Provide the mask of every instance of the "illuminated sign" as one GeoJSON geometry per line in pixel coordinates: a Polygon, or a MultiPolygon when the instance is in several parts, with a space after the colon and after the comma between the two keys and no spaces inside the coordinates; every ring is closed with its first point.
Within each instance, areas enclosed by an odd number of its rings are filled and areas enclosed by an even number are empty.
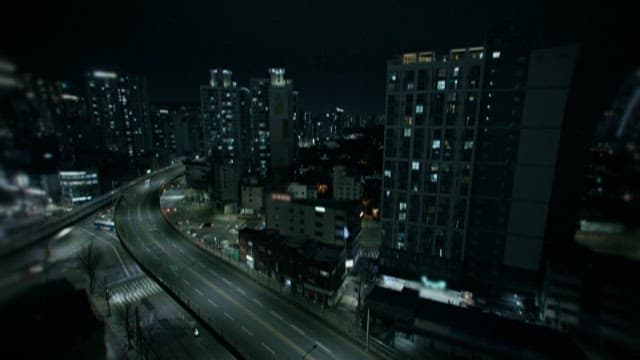
{"type": "Polygon", "coordinates": [[[73,95],[64,93],[60,95],[63,100],[69,100],[78,101],[78,96],[73,95]]]}
{"type": "Polygon", "coordinates": [[[446,288],[446,282],[441,280],[442,281],[435,281],[429,280],[426,276],[422,276],[421,279],[423,285],[429,287],[437,289],[441,289],[441,290],[446,288]]]}
{"type": "Polygon", "coordinates": [[[317,206],[316,205],[315,210],[316,212],[321,213],[325,213],[326,211],[325,207],[317,206]]]}
{"type": "Polygon", "coordinates": [[[291,195],[283,193],[272,193],[271,198],[273,201],[286,202],[291,202],[291,195]]]}
{"type": "Polygon", "coordinates": [[[117,74],[113,72],[100,71],[98,70],[93,72],[93,76],[97,78],[113,79],[117,78],[117,74]]]}

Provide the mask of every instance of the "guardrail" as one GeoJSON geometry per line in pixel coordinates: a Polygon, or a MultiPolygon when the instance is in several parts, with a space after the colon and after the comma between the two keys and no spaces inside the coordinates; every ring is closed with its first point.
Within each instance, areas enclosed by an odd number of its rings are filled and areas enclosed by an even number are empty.
{"type": "Polygon", "coordinates": [[[180,168],[183,164],[175,164],[160,169],[130,181],[126,184],[98,197],[91,201],[80,206],[69,213],[61,216],[36,227],[32,227],[6,237],[0,240],[0,257],[6,256],[36,243],[41,240],[52,236],[63,228],[67,227],[91,214],[112,202],[125,191],[145,180],[153,176],[180,168]]]}
{"type": "MultiPolygon", "coordinates": [[[[287,294],[283,291],[283,285],[275,279],[261,272],[253,270],[237,259],[233,259],[231,255],[224,252],[210,243],[201,242],[188,235],[173,221],[161,210],[161,215],[168,224],[182,237],[200,250],[221,260],[227,265],[239,271],[253,281],[276,294],[286,301],[312,316],[323,322],[365,348],[367,344],[367,338],[366,333],[355,319],[351,321],[345,319],[344,314],[334,313],[329,310],[325,311],[311,307],[305,300],[298,296],[287,294]]],[[[372,354],[382,359],[396,359],[400,357],[399,352],[376,338],[369,336],[368,351],[372,354]]],[[[174,178],[160,188],[159,197],[161,197],[164,189],[176,179],[174,178]]]]}

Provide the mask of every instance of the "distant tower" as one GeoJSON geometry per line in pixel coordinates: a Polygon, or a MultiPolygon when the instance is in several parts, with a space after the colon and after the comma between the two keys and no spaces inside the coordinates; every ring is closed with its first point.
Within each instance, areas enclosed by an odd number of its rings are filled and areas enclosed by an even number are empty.
{"type": "Polygon", "coordinates": [[[131,161],[145,153],[145,148],[148,142],[144,135],[150,131],[147,89],[145,78],[136,76],[120,76],[113,72],[97,70],[86,74],[86,81],[88,112],[93,123],[103,128],[106,147],[110,150],[127,154],[131,161]]]}
{"type": "Polygon", "coordinates": [[[284,74],[285,70],[281,68],[271,68],[269,71],[271,78],[269,89],[269,126],[271,158],[271,165],[273,169],[286,169],[294,163],[297,144],[295,130],[294,118],[295,110],[295,94],[292,81],[284,78],[284,74]]]}
{"type": "Polygon", "coordinates": [[[214,186],[214,200],[219,208],[234,212],[239,200],[239,178],[244,172],[245,163],[243,161],[241,135],[243,131],[241,117],[240,90],[237,85],[232,79],[232,71],[218,68],[210,71],[210,86],[201,86],[201,103],[203,116],[205,136],[205,146],[213,160],[214,186]]]}

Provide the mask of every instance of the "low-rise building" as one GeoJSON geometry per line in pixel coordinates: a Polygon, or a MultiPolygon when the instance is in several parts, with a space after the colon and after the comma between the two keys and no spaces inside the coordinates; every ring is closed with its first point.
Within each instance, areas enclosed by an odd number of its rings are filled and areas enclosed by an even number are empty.
{"type": "Polygon", "coordinates": [[[264,186],[258,182],[257,178],[249,178],[241,184],[241,204],[240,213],[241,215],[252,216],[260,215],[263,211],[264,205],[263,198],[264,190],[264,186]]]}
{"type": "Polygon", "coordinates": [[[187,186],[192,188],[209,192],[211,191],[212,183],[212,171],[211,162],[204,158],[195,158],[197,159],[186,160],[184,161],[185,167],[185,173],[187,186]]]}
{"type": "Polygon", "coordinates": [[[363,193],[363,185],[360,177],[350,173],[345,165],[337,165],[333,167],[332,173],[333,191],[333,198],[337,200],[361,200],[363,193]]]}
{"type": "Polygon", "coordinates": [[[295,182],[293,182],[288,185],[287,189],[287,193],[292,195],[293,199],[317,199],[317,189],[313,186],[307,185],[295,182]]]}
{"type": "Polygon", "coordinates": [[[296,236],[285,236],[275,229],[256,230],[245,228],[239,231],[240,260],[246,263],[249,267],[274,277],[284,285],[291,288],[295,292],[324,301],[334,296],[342,284],[345,276],[345,249],[339,246],[324,244],[313,239],[296,236]]]}
{"type": "Polygon", "coordinates": [[[266,214],[266,227],[279,230],[281,234],[288,236],[298,236],[313,239],[324,244],[339,246],[345,248],[346,264],[347,268],[351,268],[359,255],[359,241],[361,230],[361,207],[359,201],[333,200],[320,199],[316,200],[297,200],[287,193],[271,193],[265,198],[266,214]]]}
{"type": "Polygon", "coordinates": [[[61,201],[63,204],[72,206],[90,201],[100,194],[100,190],[97,171],[60,171],[59,175],[61,194],[61,201]]]}

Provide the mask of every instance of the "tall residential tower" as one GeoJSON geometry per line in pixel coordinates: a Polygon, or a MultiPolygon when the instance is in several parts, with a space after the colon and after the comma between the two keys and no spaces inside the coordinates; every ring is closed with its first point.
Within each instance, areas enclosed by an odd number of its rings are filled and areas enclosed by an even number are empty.
{"type": "Polygon", "coordinates": [[[464,279],[480,280],[502,275],[539,270],[555,165],[569,87],[577,54],[577,47],[560,47],[534,50],[525,44],[488,41],[485,46],[454,49],[444,54],[429,51],[405,54],[388,62],[382,206],[382,241],[380,261],[383,274],[430,283],[434,280],[458,284],[464,279]]]}

